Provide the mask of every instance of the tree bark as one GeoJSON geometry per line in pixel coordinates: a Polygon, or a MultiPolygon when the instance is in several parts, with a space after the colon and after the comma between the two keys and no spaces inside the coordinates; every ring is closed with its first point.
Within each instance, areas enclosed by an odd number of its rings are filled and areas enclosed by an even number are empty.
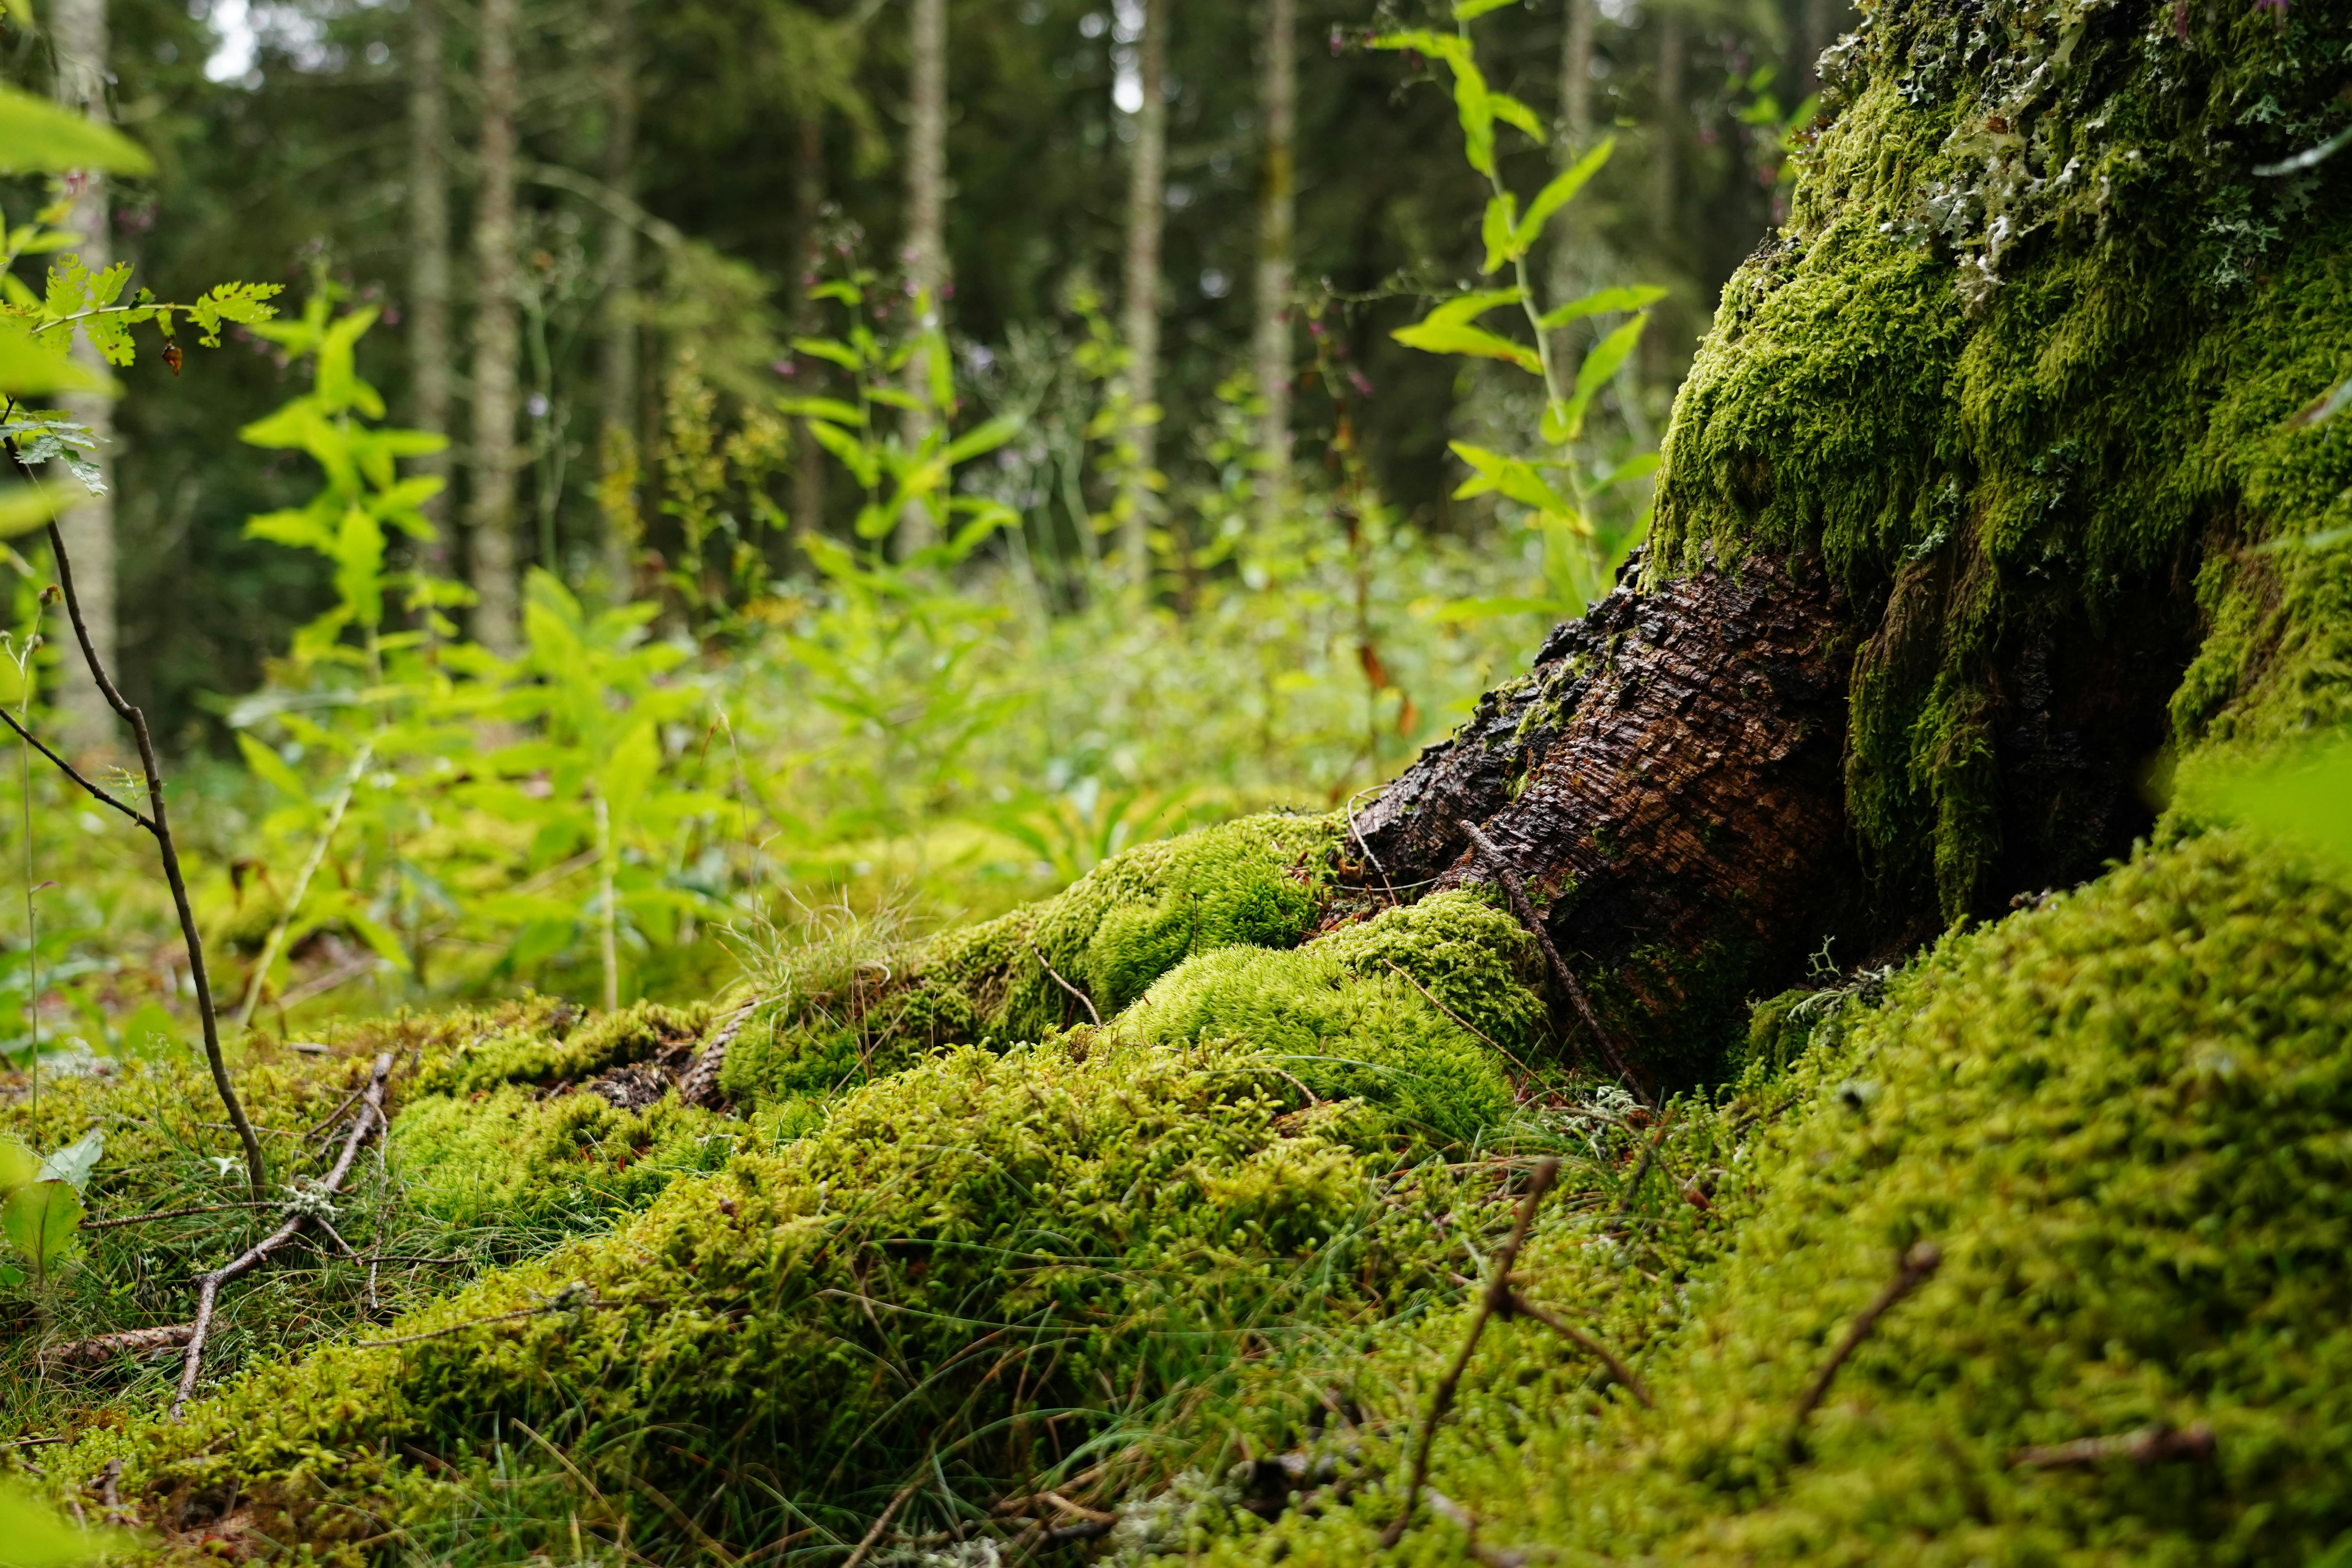
{"type": "MultiPolygon", "coordinates": [[[[1552,938],[1612,1035],[1633,1043],[1637,1061],[1669,1086],[1706,1078],[1754,999],[1800,983],[1826,940],[1842,967],[1894,957],[1932,936],[1942,924],[1934,886],[1874,879],[1864,872],[1845,807],[1847,685],[1858,652],[1890,618],[1884,605],[1855,606],[1812,558],[1755,559],[1643,587],[1638,555],[1611,595],[1547,638],[1528,675],[1485,696],[1470,720],[1353,815],[1372,902],[1486,880],[1460,823],[1478,823],[1529,885],[1552,938]]],[[[1981,912],[1997,912],[2012,895],[2089,878],[2151,824],[2134,784],[2164,739],[2164,703],[2195,642],[2183,593],[2169,577],[2128,589],[2104,626],[2085,617],[2046,617],[2007,635],[1992,669],[2004,858],[1981,912]]]]}
{"type": "MultiPolygon", "coordinates": [[[[450,433],[451,369],[447,96],[443,0],[411,0],[409,231],[410,235],[410,306],[408,342],[412,371],[412,426],[446,438],[450,433]]],[[[420,564],[434,575],[446,575],[452,568],[449,499],[446,492],[425,501],[423,510],[436,530],[436,538],[416,546],[420,564]]],[[[446,449],[416,458],[417,472],[447,481],[453,466],[446,449]]]]}
{"type": "Polygon", "coordinates": [[[1562,163],[1570,162],[1587,148],[1591,139],[1591,82],[1595,44],[1595,11],[1593,0],[1566,0],[1559,96],[1560,118],[1558,132],[1564,144],[1562,163]]]}
{"type": "MultiPolygon", "coordinates": [[[[948,22],[946,0],[910,0],[911,52],[907,234],[904,256],[908,286],[919,314],[919,331],[943,321],[943,293],[947,272],[943,252],[946,144],[946,78],[948,22]]],[[[907,391],[921,406],[908,411],[903,431],[910,450],[929,437],[936,425],[929,405],[930,369],[929,350],[915,353],[907,368],[907,391]]],[[[914,500],[903,510],[896,531],[901,556],[937,542],[938,531],[929,505],[914,500]]]]}
{"type": "Polygon", "coordinates": [[[1259,247],[1255,283],[1256,315],[1253,355],[1255,376],[1264,405],[1258,446],[1263,497],[1261,511],[1265,521],[1275,521],[1286,505],[1290,457],[1292,347],[1289,314],[1293,288],[1296,202],[1296,0],[1267,0],[1261,63],[1260,113],[1262,127],[1259,247]]]}
{"type": "Polygon", "coordinates": [[[1133,449],[1122,510],[1121,563],[1131,585],[1140,592],[1150,586],[1151,567],[1147,534],[1157,497],[1150,482],[1156,465],[1157,386],[1160,350],[1160,289],[1163,229],[1167,114],[1165,78],[1171,0],[1145,0],[1142,34],[1136,43],[1142,99],[1136,114],[1130,173],[1123,327],[1128,354],[1129,438],[1133,449]]]}
{"type": "MultiPolygon", "coordinates": [[[[638,464],[633,447],[638,374],[637,227],[621,210],[606,214],[603,243],[605,288],[599,349],[600,449],[607,465],[603,558],[608,595],[616,604],[633,596],[635,538],[628,524],[639,504],[634,475],[638,464]]],[[[607,57],[604,72],[606,122],[603,177],[607,187],[634,202],[638,58],[634,0],[605,0],[607,57]]]]}
{"type": "Polygon", "coordinates": [[[1661,242],[1670,241],[1676,231],[1675,212],[1679,198],[1679,156],[1685,89],[1685,25],[1680,14],[1669,8],[1656,12],[1657,40],[1656,89],[1651,169],[1651,195],[1653,226],[1661,242]]]}
{"type": "Polygon", "coordinates": [[[515,507],[518,338],[516,285],[516,115],[518,89],[514,55],[518,0],[482,0],[480,17],[480,81],[479,181],[474,237],[477,295],[474,328],[472,489],[469,507],[471,580],[478,598],[473,616],[474,637],[492,652],[509,655],[519,647],[519,598],[516,576],[515,507]]]}
{"type": "MultiPolygon", "coordinates": [[[[110,668],[118,668],[117,548],[113,499],[115,438],[110,400],[101,393],[66,393],[59,401],[71,416],[89,428],[99,444],[91,454],[105,489],[90,496],[70,479],[59,494],[77,498],[58,515],[60,534],[76,566],[83,621],[98,657],[110,668]]],[[[110,121],[107,88],[110,42],[106,0],[58,0],[51,22],[57,65],[56,94],[62,106],[99,121],[110,121]]],[[[69,660],[61,669],[58,695],[68,752],[83,757],[100,758],[117,751],[115,716],[96,684],[75,671],[69,660]]],[[[92,274],[112,265],[110,210],[106,177],[99,171],[81,171],[72,177],[79,183],[66,226],[80,237],[74,248],[92,274]]],[[[78,334],[71,357],[95,373],[110,375],[110,369],[87,338],[78,334]]]]}

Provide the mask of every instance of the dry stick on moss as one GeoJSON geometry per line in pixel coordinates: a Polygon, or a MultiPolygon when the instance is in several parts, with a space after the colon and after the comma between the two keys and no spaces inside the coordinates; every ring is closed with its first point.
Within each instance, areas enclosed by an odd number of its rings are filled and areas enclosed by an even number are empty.
{"type": "Polygon", "coordinates": [[[1507,1314],[1512,1293],[1509,1278],[1541,1200],[1561,1167],[1559,1157],[1548,1157],[1536,1166],[1507,1238],[1490,1261],[1490,1276],[1469,1329],[1450,1366],[1440,1380],[1418,1438],[1402,1510],[1382,1534],[1381,1548],[1393,1547],[1410,1525],[1427,1479],[1428,1466],[1435,1429],[1452,1405],[1461,1379],[1489,1321],[1499,1313],[1507,1314]]]}
{"type": "Polygon", "coordinates": [[[1629,1211],[1657,1157],[1660,1146],[1673,1121],[1672,1108],[1662,1118],[1617,1205],[1612,1221],[1622,1221],[1629,1211]]]}
{"type": "Polygon", "coordinates": [[[1496,844],[1477,826],[1465,819],[1457,824],[1466,832],[1480,859],[1501,886],[1517,917],[1538,943],[1552,975],[1588,1026],[1611,1068],[1639,1093],[1643,1086],[1596,1016],[1582,987],[1564,962],[1517,872],[1496,844]]]}
{"type": "Polygon", "coordinates": [[[1078,1000],[1085,1008],[1095,1026],[1100,1027],[1102,1024],[1100,1016],[1089,996],[1061,975],[1046,959],[1035,942],[1032,939],[1027,944],[1046,975],[1053,979],[1062,989],[1078,1000]]]}
{"type": "Polygon", "coordinates": [[[1452,1022],[1486,1045],[1531,1078],[1535,1071],[1519,1058],[1464,1019],[1436,996],[1433,992],[1408,971],[1391,960],[1383,960],[1389,968],[1413,986],[1433,1006],[1452,1022]]]}
{"type": "Polygon", "coordinates": [[[1799,1403],[1794,1420],[1801,1426],[1823,1400],[1839,1369],[1871,1331],[1882,1315],[1937,1272],[1942,1260],[1941,1249],[1933,1242],[1921,1241],[1904,1255],[1894,1276],[1855,1320],[1813,1378],[1799,1403]]]}
{"type": "Polygon", "coordinates": [[[67,1343],[43,1352],[40,1359],[52,1364],[99,1366],[121,1354],[141,1354],[184,1344],[193,1336],[194,1326],[192,1322],[137,1330],[122,1331],[67,1343]]]}
{"type": "Polygon", "coordinates": [[[1654,1401],[1643,1384],[1626,1363],[1601,1342],[1550,1310],[1512,1292],[1504,1303],[1507,1315],[1524,1316],[1554,1331],[1604,1363],[1611,1373],[1644,1408],[1654,1408],[1654,1401]]]}
{"type": "Polygon", "coordinates": [[[117,802],[117,806],[147,829],[155,839],[188,952],[208,1067],[227,1115],[244,1145],[251,1191],[257,1201],[267,1195],[268,1172],[261,1146],[233,1085],[224,1058],[202,943],[170,827],[164,788],[149,727],[142,710],[127,701],[114,685],[89,637],[76,592],[70,561],[58,525],[52,521],[47,527],[67,612],[92,677],[109,704],[131,726],[138,745],[146,783],[149,814],[143,816],[117,802]]]}
{"type": "Polygon", "coordinates": [[[2093,1466],[2121,1458],[2144,1466],[2172,1459],[2211,1460],[2217,1452],[2216,1437],[2209,1424],[2200,1422],[2181,1430],[2160,1425],[2123,1434],[2078,1439],[2062,1444],[2029,1447],[2017,1451],[2008,1462],[2014,1468],[2044,1468],[2093,1466]]]}
{"type": "MultiPolygon", "coordinates": [[[[171,1415],[177,1420],[192,1394],[201,1370],[203,1353],[221,1287],[257,1266],[284,1243],[300,1231],[312,1216],[308,1211],[294,1211],[272,1234],[222,1268],[198,1277],[199,1295],[197,1311],[171,1415]]],[[[339,1156],[319,1191],[329,1195],[339,1190],[347,1177],[362,1142],[373,1125],[384,1121],[383,1100],[392,1064],[389,1052],[375,1058],[369,1084],[339,1156]]]]}

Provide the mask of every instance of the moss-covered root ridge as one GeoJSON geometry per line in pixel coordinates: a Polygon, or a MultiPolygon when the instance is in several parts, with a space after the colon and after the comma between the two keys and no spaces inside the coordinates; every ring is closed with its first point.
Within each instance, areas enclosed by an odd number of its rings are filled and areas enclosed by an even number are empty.
{"type": "Polygon", "coordinates": [[[840,942],[781,963],[762,980],[763,1001],[732,1042],[719,1082],[734,1104],[787,1114],[793,1102],[811,1107],[843,1088],[896,1069],[924,1050],[950,1045],[1036,1039],[1057,1029],[1114,1016],[1186,958],[1228,947],[1289,948],[1305,939],[1325,913],[1345,824],[1339,815],[1266,814],[1133,847],[1106,861],[1062,892],[991,921],[907,943],[840,942]]]}
{"type": "MultiPolygon", "coordinates": [[[[1526,1047],[1540,1016],[1517,928],[1471,894],[1454,894],[1388,913],[1302,951],[1226,948],[1182,963],[1118,1023],[1002,1050],[959,1047],[838,1098],[815,1131],[729,1160],[717,1175],[672,1180],[649,1209],[611,1232],[484,1280],[383,1332],[389,1344],[341,1346],[245,1374],[177,1426],[91,1437],[75,1464],[127,1457],[126,1481],[167,1521],[189,1522],[234,1495],[257,1531],[329,1551],[455,1517],[473,1494],[452,1480],[526,1430],[561,1447],[597,1477],[564,1506],[606,1508],[595,1529],[642,1552],[717,1540],[742,1551],[814,1517],[854,1538],[910,1473],[946,1478],[960,1495],[991,1499],[1034,1476],[1120,1454],[1140,1487],[1214,1432],[1180,1418],[1222,1389],[1301,1358],[1318,1363],[1450,1292],[1464,1182],[1445,1155],[1514,1111],[1505,1049],[1526,1047]],[[656,1500],[690,1489],[716,1500],[688,1528],[656,1500]]],[[[499,1109],[488,1100],[448,1100],[453,1115],[499,1109]]]]}
{"type": "MultiPolygon", "coordinates": [[[[1639,1348],[1657,1408],[1541,1393],[1559,1367],[1590,1363],[1532,1324],[1496,1330],[1465,1386],[1461,1424],[1441,1434],[1433,1483],[1475,1518],[1482,1544],[1586,1560],[1707,1563],[2304,1563],[2352,1543],[2352,889],[2232,836],[2213,834],[2138,859],[2087,889],[1944,944],[1894,984],[1885,1005],[1825,1035],[1781,1079],[1747,1086],[1759,1108],[1800,1096],[1777,1123],[1728,1122],[1746,1146],[1717,1148],[1711,1227],[1731,1243],[1717,1263],[1699,1245],[1679,1262],[1594,1218],[1557,1212],[1522,1269],[1528,1292],[1639,1348]],[[1917,1241],[1941,1247],[1941,1270],[1880,1319],[1801,1427],[1799,1397],[1833,1344],[1917,1241]],[[2213,1436],[2210,1458],[2036,1464],[2029,1449],[2200,1426],[2213,1436]],[[1643,1347],[1617,1300],[1654,1295],[1682,1325],[1643,1347]]],[[[1360,1563],[1399,1501],[1372,1479],[1354,1502],[1261,1532],[1246,1516],[1216,1540],[1212,1562],[1360,1563]]],[[[1451,1314],[1397,1337],[1355,1380],[1367,1406],[1402,1433],[1462,1322],[1451,1314]]],[[[1433,1519],[1408,1539],[1408,1561],[1457,1561],[1465,1542],[1455,1525],[1433,1519]]],[[[1394,1442],[1364,1445],[1370,1470],[1394,1467],[1394,1442]]]]}

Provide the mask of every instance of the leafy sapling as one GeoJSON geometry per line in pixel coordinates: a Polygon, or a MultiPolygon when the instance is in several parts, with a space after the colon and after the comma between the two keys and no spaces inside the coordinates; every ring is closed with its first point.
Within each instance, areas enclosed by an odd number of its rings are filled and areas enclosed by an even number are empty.
{"type": "Polygon", "coordinates": [[[1469,291],[1441,303],[1422,321],[1393,332],[1396,342],[1425,352],[1501,361],[1542,380],[1546,400],[1538,434],[1554,456],[1530,460],[1455,440],[1449,447],[1474,472],[1454,493],[1456,500],[1493,493],[1524,507],[1543,545],[1546,594],[1538,599],[1493,602],[1485,608],[1573,615],[1605,584],[1607,571],[1646,526],[1646,512],[1627,531],[1604,530],[1595,504],[1606,491],[1647,478],[1657,467],[1657,455],[1648,451],[1594,473],[1574,450],[1595,399],[1631,356],[1649,321],[1646,308],[1666,292],[1648,285],[1611,287],[1547,308],[1528,260],[1547,226],[1606,164],[1615,142],[1606,140],[1549,181],[1524,208],[1500,173],[1496,146],[1500,127],[1512,127],[1542,147],[1553,139],[1528,104],[1490,87],[1477,61],[1469,24],[1512,0],[1465,0],[1454,7],[1454,33],[1413,28],[1374,37],[1370,47],[1417,54],[1448,68],[1467,160],[1490,190],[1482,222],[1483,277],[1508,269],[1507,286],[1469,291]],[[1633,312],[1588,352],[1570,377],[1553,344],[1561,330],[1591,317],[1633,312]],[[1492,310],[1517,305],[1532,336],[1532,346],[1478,324],[1492,310]]]}

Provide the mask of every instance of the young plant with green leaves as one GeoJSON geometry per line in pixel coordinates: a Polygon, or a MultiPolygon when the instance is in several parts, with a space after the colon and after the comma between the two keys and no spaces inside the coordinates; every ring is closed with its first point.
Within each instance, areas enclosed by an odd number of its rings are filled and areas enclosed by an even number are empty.
{"type": "Polygon", "coordinates": [[[1606,493],[1647,478],[1658,465],[1654,451],[1598,467],[1578,447],[1595,401],[1632,354],[1649,321],[1645,309],[1666,292],[1654,285],[1617,286],[1548,305],[1528,260],[1549,224],[1579,195],[1613,153],[1614,139],[1603,142],[1550,180],[1525,206],[1501,174],[1496,143],[1501,128],[1515,129],[1539,148],[1556,144],[1553,133],[1525,102],[1491,86],[1477,61],[1470,24],[1512,0],[1465,0],[1454,7],[1454,33],[1413,28],[1375,36],[1370,47],[1420,56],[1449,71],[1468,164],[1489,187],[1482,222],[1482,277],[1507,272],[1508,283],[1445,300],[1420,321],[1392,333],[1398,342],[1425,352],[1497,361],[1539,378],[1545,400],[1538,433],[1550,456],[1527,458],[1454,440],[1449,447],[1473,471],[1454,498],[1494,494],[1522,508],[1543,546],[1543,592],[1535,597],[1455,607],[1456,614],[1534,610],[1567,617],[1605,589],[1609,574],[1646,527],[1646,510],[1626,524],[1612,523],[1598,504],[1606,493]],[[1580,322],[1630,312],[1632,317],[1603,334],[1570,373],[1555,345],[1559,333],[1580,322]],[[1493,310],[1517,306],[1533,340],[1526,343],[1478,323],[1493,310]]]}

